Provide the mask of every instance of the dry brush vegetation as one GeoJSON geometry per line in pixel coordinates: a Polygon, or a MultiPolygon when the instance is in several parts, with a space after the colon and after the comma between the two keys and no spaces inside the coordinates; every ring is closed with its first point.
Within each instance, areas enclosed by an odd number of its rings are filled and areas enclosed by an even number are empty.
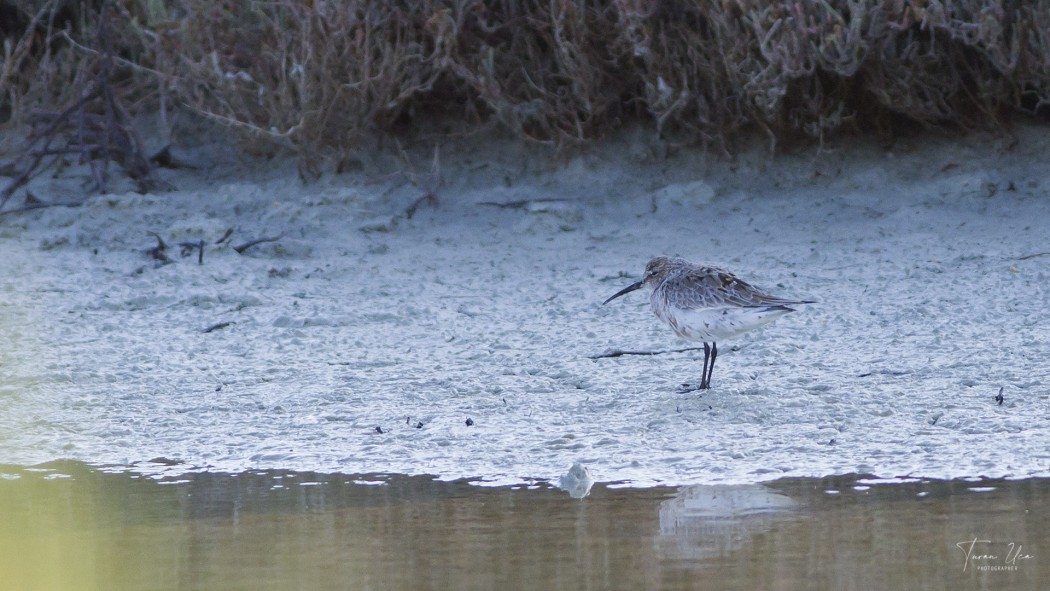
{"type": "MultiPolygon", "coordinates": [[[[900,122],[963,129],[1000,125],[1017,113],[1045,115],[1050,96],[1050,0],[799,0],[795,1],[549,0],[94,0],[0,1],[3,60],[0,64],[0,119],[12,124],[30,122],[41,112],[57,113],[83,99],[100,81],[100,73],[124,112],[182,108],[295,148],[308,157],[319,153],[352,154],[371,134],[403,131],[437,121],[456,134],[500,124],[522,138],[559,145],[589,141],[628,121],[646,121],[670,142],[693,142],[728,150],[732,136],[745,127],[764,131],[772,142],[801,136],[822,140],[840,131],[890,133],[900,122]]],[[[83,108],[115,109],[97,101],[83,108]]]]}

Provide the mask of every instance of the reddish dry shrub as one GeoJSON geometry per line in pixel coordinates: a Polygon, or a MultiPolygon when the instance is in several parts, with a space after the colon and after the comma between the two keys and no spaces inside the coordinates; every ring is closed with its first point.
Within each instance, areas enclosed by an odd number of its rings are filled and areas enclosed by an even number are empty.
{"type": "Polygon", "coordinates": [[[586,138],[607,122],[622,105],[623,80],[614,75],[614,58],[600,41],[614,35],[614,19],[606,18],[585,2],[462,2],[455,4],[428,1],[321,3],[296,2],[216,4],[203,0],[183,0],[181,13],[189,15],[166,29],[157,61],[176,66],[172,89],[193,108],[238,125],[298,144],[350,148],[367,132],[386,129],[437,110],[476,124],[493,117],[523,136],[546,141],[586,138]]]}
{"type": "Polygon", "coordinates": [[[872,132],[896,117],[929,125],[971,127],[1000,124],[1010,112],[1045,113],[1050,96],[1050,0],[1007,2],[996,0],[835,0],[676,2],[669,0],[271,0],[99,0],[97,4],[13,1],[27,25],[22,35],[8,36],[0,79],[0,103],[14,119],[45,97],[55,100],[85,77],[100,42],[92,36],[101,6],[109,7],[121,81],[127,99],[155,108],[159,98],[313,154],[323,151],[354,152],[367,135],[415,126],[432,119],[462,122],[456,131],[469,131],[496,121],[524,138],[560,144],[596,138],[629,118],[649,119],[665,138],[724,146],[737,130],[751,125],[766,130],[772,140],[798,135],[822,139],[844,128],[872,132]]]}

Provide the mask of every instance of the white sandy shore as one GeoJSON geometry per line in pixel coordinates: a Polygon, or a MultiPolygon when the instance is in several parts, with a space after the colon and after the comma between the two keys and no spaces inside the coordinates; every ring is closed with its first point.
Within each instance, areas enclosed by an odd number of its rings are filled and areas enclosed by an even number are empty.
{"type": "MultiPolygon", "coordinates": [[[[555,166],[544,152],[493,139],[441,150],[443,187],[409,219],[402,213],[421,195],[393,157],[377,156],[354,170],[303,185],[292,161],[241,163],[221,145],[180,152],[202,169],[161,173],[180,190],[151,196],[125,192],[94,197],[80,208],[55,207],[0,219],[0,463],[27,465],[59,458],[168,470],[280,468],[321,471],[423,473],[507,483],[555,477],[580,460],[599,481],[628,481],[633,485],[755,482],[782,477],[863,472],[885,477],[1050,476],[1049,330],[1050,202],[1049,140],[1045,128],[1015,130],[1019,143],[1002,138],[904,140],[891,151],[849,143],[775,158],[759,147],[730,162],[690,152],[663,158],[644,140],[627,137],[555,166]],[[701,352],[590,359],[610,349],[667,350],[687,347],[652,315],[642,291],[601,307],[602,300],[638,277],[648,258],[661,253],[719,264],[776,293],[820,301],[736,342],[722,343],[712,391],[677,395],[676,384],[699,380],[701,352]],[[145,252],[157,243],[146,231],[161,234],[175,263],[159,266],[145,252]],[[178,254],[179,241],[206,242],[204,264],[178,254]],[[272,234],[282,238],[236,253],[232,246],[272,234]],[[176,467],[151,465],[153,458],[178,460],[176,467]],[[1005,403],[992,400],[1003,386],[1005,403]]],[[[85,174],[71,169],[32,186],[44,200],[76,198],[85,174]]],[[[430,148],[413,153],[418,171],[429,169],[430,148]]]]}

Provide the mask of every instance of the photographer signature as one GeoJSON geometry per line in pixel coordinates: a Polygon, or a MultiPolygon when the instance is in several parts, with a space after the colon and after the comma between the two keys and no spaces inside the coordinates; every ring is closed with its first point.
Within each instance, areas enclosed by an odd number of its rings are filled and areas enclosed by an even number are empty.
{"type": "Polygon", "coordinates": [[[992,540],[974,538],[955,545],[966,554],[963,571],[965,572],[972,565],[981,570],[1016,570],[1019,563],[1033,559],[1032,555],[1023,552],[1023,545],[1010,542],[1006,553],[1000,563],[1000,555],[988,553],[988,545],[992,544],[992,540]]]}

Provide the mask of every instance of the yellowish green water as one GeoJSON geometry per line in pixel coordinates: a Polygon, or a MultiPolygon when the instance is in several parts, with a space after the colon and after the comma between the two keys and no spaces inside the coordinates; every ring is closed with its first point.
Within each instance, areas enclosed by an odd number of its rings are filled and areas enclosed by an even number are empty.
{"type": "Polygon", "coordinates": [[[425,477],[328,475],[272,472],[191,475],[167,480],[97,470],[78,463],[58,463],[32,469],[0,467],[0,589],[22,590],[511,589],[1047,589],[1050,585],[1050,484],[1047,480],[878,484],[852,478],[783,480],[760,486],[625,489],[596,485],[582,501],[552,488],[487,488],[465,483],[437,482],[425,477]]]}

